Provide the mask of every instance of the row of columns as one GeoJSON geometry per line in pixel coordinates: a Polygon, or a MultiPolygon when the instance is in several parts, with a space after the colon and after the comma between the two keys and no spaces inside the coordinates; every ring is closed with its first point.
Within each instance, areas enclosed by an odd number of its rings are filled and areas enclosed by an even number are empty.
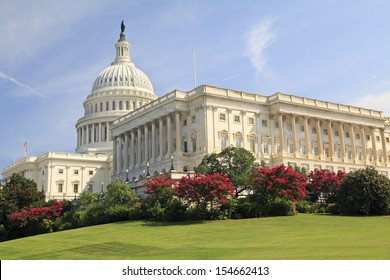
{"type": "Polygon", "coordinates": [[[109,122],[105,122],[103,123],[97,123],[89,124],[82,126],[77,129],[77,145],[78,147],[89,144],[93,143],[102,142],[107,142],[111,140],[110,137],[110,124],[109,122]]]}
{"type": "MultiPolygon", "coordinates": [[[[331,120],[327,120],[316,118],[315,123],[317,146],[319,156],[322,156],[324,152],[323,148],[324,144],[322,140],[321,129],[321,122],[327,122],[327,129],[329,148],[329,153],[328,157],[334,157],[335,153],[334,147],[334,140],[332,123],[337,123],[339,126],[339,137],[340,139],[339,144],[341,149],[340,154],[341,159],[345,159],[346,155],[345,144],[345,123],[341,122],[332,122],[331,120]]],[[[379,128],[382,147],[383,162],[387,165],[388,159],[384,128],[367,127],[360,125],[360,130],[359,137],[361,141],[362,156],[362,160],[365,161],[368,159],[367,154],[367,149],[366,136],[369,135],[371,140],[372,148],[372,161],[377,163],[378,157],[378,153],[376,145],[376,138],[375,131],[379,128]],[[369,134],[365,135],[368,128],[369,134]]],[[[291,119],[293,148],[293,153],[296,153],[298,149],[296,127],[296,115],[278,113],[279,131],[279,137],[280,153],[284,154],[287,141],[285,141],[284,132],[283,117],[286,116],[291,119]]],[[[304,134],[306,149],[306,155],[311,155],[311,145],[309,131],[309,123],[308,125],[309,118],[305,116],[299,118],[303,118],[304,134]]],[[[349,135],[352,156],[352,160],[357,160],[356,148],[357,149],[355,137],[355,124],[348,123],[350,137],[349,135]]]]}
{"type": "Polygon", "coordinates": [[[114,154],[115,164],[114,169],[116,173],[142,165],[144,165],[148,162],[159,161],[172,154],[180,155],[181,151],[181,133],[180,112],[175,112],[174,115],[175,139],[175,151],[173,144],[173,124],[172,115],[168,115],[163,118],[149,122],[143,125],[133,128],[128,131],[113,138],[114,146],[114,154]],[[164,143],[166,143],[165,149],[164,147],[164,143]],[[158,136],[156,132],[158,129],[158,136]]]}

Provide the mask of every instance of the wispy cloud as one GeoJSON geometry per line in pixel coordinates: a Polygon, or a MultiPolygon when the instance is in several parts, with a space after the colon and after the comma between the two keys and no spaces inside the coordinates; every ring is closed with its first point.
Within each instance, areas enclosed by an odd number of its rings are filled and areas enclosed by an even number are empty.
{"type": "Polygon", "coordinates": [[[46,98],[46,96],[42,94],[33,88],[25,84],[10,76],[1,71],[0,72],[0,78],[4,80],[8,81],[20,87],[22,87],[29,90],[29,92],[30,92],[36,96],[43,97],[41,98],[46,98]]]}
{"type": "Polygon", "coordinates": [[[246,40],[245,53],[249,58],[253,67],[254,67],[257,73],[261,75],[266,71],[267,67],[267,61],[264,52],[269,45],[276,39],[276,35],[273,29],[273,25],[275,20],[274,18],[267,18],[253,25],[250,30],[246,34],[246,40]]]}
{"type": "Polygon", "coordinates": [[[382,92],[369,94],[359,97],[356,100],[353,104],[354,105],[365,108],[373,109],[382,111],[386,117],[390,117],[390,110],[389,106],[390,102],[390,90],[387,90],[382,92]]]}

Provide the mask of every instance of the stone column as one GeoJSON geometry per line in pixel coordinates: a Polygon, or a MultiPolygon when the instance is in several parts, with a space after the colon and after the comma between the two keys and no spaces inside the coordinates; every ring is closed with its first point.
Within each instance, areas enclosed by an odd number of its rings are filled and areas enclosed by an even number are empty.
{"type": "Polygon", "coordinates": [[[380,130],[382,146],[383,161],[386,166],[388,162],[387,148],[386,145],[385,130],[386,129],[382,128],[380,130]]]}
{"type": "Polygon", "coordinates": [[[159,154],[159,158],[161,161],[163,154],[164,156],[164,150],[163,133],[163,120],[161,117],[159,120],[159,145],[160,149],[159,154]]]}
{"type": "Polygon", "coordinates": [[[109,122],[107,122],[106,127],[106,142],[110,141],[110,127],[109,122]]]}
{"type": "Polygon", "coordinates": [[[167,155],[169,156],[172,152],[172,135],[171,118],[169,114],[167,116],[167,133],[166,135],[168,144],[167,155]]]}
{"type": "Polygon", "coordinates": [[[141,128],[139,125],[137,128],[137,155],[136,164],[140,164],[142,160],[141,153],[141,128]]]}
{"type": "Polygon", "coordinates": [[[292,151],[295,157],[297,153],[297,144],[296,127],[296,116],[294,114],[291,116],[292,128],[293,145],[293,151],[292,151]]]}
{"type": "Polygon", "coordinates": [[[151,128],[151,134],[152,132],[151,141],[151,161],[154,161],[156,156],[155,148],[156,146],[156,140],[155,125],[155,121],[152,121],[151,128]]]}
{"type": "Polygon", "coordinates": [[[344,132],[343,123],[340,123],[340,139],[341,155],[341,159],[344,160],[345,160],[345,149],[344,132]]]}
{"type": "Polygon", "coordinates": [[[328,134],[329,150],[329,155],[333,161],[334,155],[334,148],[333,133],[331,120],[328,120],[328,134]]]}
{"type": "Polygon", "coordinates": [[[129,146],[129,136],[127,132],[125,133],[124,150],[124,168],[127,169],[129,168],[129,148],[128,150],[129,146]]]}
{"type": "Polygon", "coordinates": [[[375,132],[375,128],[372,127],[371,130],[371,137],[372,145],[373,157],[373,161],[376,165],[377,161],[377,152],[376,145],[375,132]]]}
{"type": "Polygon", "coordinates": [[[102,124],[103,123],[99,122],[99,131],[98,136],[99,134],[98,138],[98,142],[103,142],[103,140],[102,133],[103,135],[102,130],[102,124]]]}
{"type": "Polygon", "coordinates": [[[283,132],[284,134],[283,127],[283,116],[281,112],[280,111],[278,115],[279,131],[279,143],[280,149],[279,154],[282,155],[283,155],[284,151],[284,137],[283,132]]]}
{"type": "Polygon", "coordinates": [[[114,163],[113,161],[114,167],[114,174],[117,174],[118,172],[118,166],[117,161],[118,157],[117,144],[117,137],[114,137],[113,140],[113,151],[114,155],[113,153],[114,163]]]}
{"type": "Polygon", "coordinates": [[[317,119],[316,122],[316,128],[317,140],[317,144],[318,156],[321,157],[323,156],[322,149],[322,143],[321,130],[320,119],[317,119]]]}
{"type": "Polygon", "coordinates": [[[309,136],[308,118],[308,117],[305,116],[304,119],[304,131],[305,139],[306,153],[308,159],[311,153],[311,148],[309,136]]]}
{"type": "Polygon", "coordinates": [[[130,165],[132,168],[135,164],[135,134],[133,128],[130,133],[130,165]]]}
{"type": "Polygon", "coordinates": [[[364,126],[360,126],[361,140],[362,145],[362,149],[363,161],[366,162],[367,160],[367,148],[366,139],[365,130],[364,126]]]}
{"type": "Polygon", "coordinates": [[[350,134],[351,144],[352,156],[352,160],[355,161],[356,161],[356,148],[355,137],[355,133],[354,128],[352,123],[350,126],[350,134]]]}
{"type": "Polygon", "coordinates": [[[248,142],[248,132],[246,130],[247,125],[246,124],[247,120],[246,119],[247,112],[244,110],[243,110],[241,116],[242,114],[242,131],[243,133],[242,138],[243,144],[242,142],[242,147],[248,150],[250,149],[250,148],[247,142],[248,142]]]}
{"type": "Polygon", "coordinates": [[[178,112],[176,112],[175,117],[176,135],[176,150],[175,152],[177,155],[181,153],[181,141],[180,124],[180,113],[178,112]]]}
{"type": "Polygon", "coordinates": [[[92,141],[90,142],[94,143],[96,142],[96,138],[95,127],[96,129],[95,124],[92,124],[91,135],[92,133],[91,138],[92,141]]]}
{"type": "Polygon", "coordinates": [[[144,158],[145,162],[148,162],[149,158],[149,153],[148,155],[149,147],[148,130],[148,124],[145,124],[144,127],[144,156],[145,154],[144,158]]]}

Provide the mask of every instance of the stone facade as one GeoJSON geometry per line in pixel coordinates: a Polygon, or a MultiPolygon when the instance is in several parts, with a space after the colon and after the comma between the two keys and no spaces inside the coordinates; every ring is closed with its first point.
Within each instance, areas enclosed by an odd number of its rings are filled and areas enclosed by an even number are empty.
{"type": "Polygon", "coordinates": [[[171,170],[172,162],[175,169],[180,172],[192,171],[206,154],[220,151],[230,145],[248,149],[254,154],[258,163],[263,161],[270,166],[275,166],[283,163],[301,166],[311,170],[318,168],[324,168],[335,170],[353,171],[366,165],[374,166],[385,175],[389,177],[390,121],[378,111],[279,93],[267,96],[204,85],[187,92],[177,90],[165,95],[135,111],[120,118],[112,124],[112,132],[114,143],[114,152],[113,175],[123,179],[138,180],[147,176],[171,170]]]}

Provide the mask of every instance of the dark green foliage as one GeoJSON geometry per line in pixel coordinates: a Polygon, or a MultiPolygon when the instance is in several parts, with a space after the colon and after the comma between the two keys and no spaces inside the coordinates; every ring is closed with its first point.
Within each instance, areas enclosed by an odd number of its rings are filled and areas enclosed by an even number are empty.
{"type": "Polygon", "coordinates": [[[130,188],[128,184],[121,182],[117,181],[112,183],[107,186],[107,191],[108,192],[104,193],[103,200],[103,204],[107,207],[118,205],[126,206],[130,207],[134,207],[136,203],[137,203],[139,199],[134,190],[130,188]]]}
{"type": "Polygon", "coordinates": [[[372,167],[368,167],[349,173],[341,185],[339,191],[336,196],[337,203],[339,212],[344,215],[373,215],[388,214],[389,212],[390,196],[390,182],[388,178],[381,174],[372,167]]]}
{"type": "Polygon", "coordinates": [[[271,203],[267,214],[271,216],[293,216],[297,214],[296,207],[295,209],[295,205],[291,200],[283,199],[277,199],[271,203]]]}
{"type": "Polygon", "coordinates": [[[314,204],[307,200],[303,200],[303,201],[298,202],[295,206],[298,213],[311,213],[315,212],[315,209],[314,204]]]}
{"type": "Polygon", "coordinates": [[[255,158],[253,154],[249,151],[243,148],[227,147],[219,153],[213,153],[205,156],[200,164],[197,168],[197,171],[206,174],[213,174],[218,173],[223,175],[227,175],[235,187],[235,191],[236,197],[244,191],[248,189],[248,185],[252,172],[254,164],[255,158]]]}

